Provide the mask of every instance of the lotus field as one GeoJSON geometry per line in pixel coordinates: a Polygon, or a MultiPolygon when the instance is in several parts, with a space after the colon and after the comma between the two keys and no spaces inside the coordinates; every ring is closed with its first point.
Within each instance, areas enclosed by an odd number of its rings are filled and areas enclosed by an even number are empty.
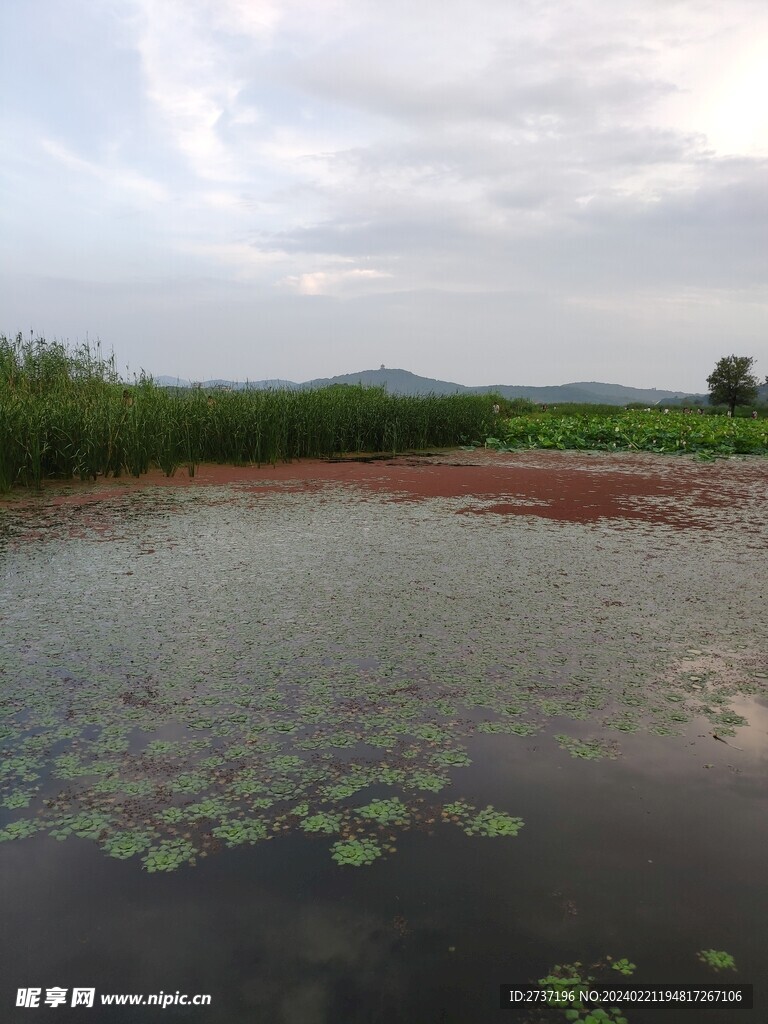
{"type": "Polygon", "coordinates": [[[665,414],[659,408],[646,411],[616,409],[613,413],[562,415],[552,413],[524,415],[501,421],[494,431],[499,437],[488,437],[486,446],[502,451],[521,449],[561,449],[616,451],[643,451],[678,454],[692,453],[704,458],[737,454],[768,455],[768,420],[672,412],[665,414]]]}

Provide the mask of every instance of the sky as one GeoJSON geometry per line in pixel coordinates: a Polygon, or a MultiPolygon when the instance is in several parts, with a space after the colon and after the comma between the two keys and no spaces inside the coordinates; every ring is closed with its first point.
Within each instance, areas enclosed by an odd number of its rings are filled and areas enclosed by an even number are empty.
{"type": "Polygon", "coordinates": [[[312,379],[386,365],[465,384],[550,384],[593,380],[701,392],[717,359],[731,353],[754,356],[761,381],[768,368],[768,7],[762,0],[221,0],[0,0],[0,333],[101,344],[125,375],[144,371],[196,379],[312,379]]]}

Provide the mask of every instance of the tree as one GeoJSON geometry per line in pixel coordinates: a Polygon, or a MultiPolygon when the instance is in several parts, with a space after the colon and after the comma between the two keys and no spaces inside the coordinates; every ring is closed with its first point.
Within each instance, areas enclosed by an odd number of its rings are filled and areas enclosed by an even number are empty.
{"type": "Polygon", "coordinates": [[[739,357],[732,355],[719,360],[714,370],[707,379],[710,392],[710,403],[715,404],[727,404],[731,415],[733,415],[737,404],[750,404],[756,400],[758,391],[758,380],[750,372],[752,366],[755,361],[753,357],[739,357]]]}

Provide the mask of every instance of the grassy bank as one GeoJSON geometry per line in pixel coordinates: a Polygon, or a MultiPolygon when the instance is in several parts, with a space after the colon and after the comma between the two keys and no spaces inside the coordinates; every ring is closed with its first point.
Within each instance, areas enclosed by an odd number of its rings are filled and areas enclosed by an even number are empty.
{"type": "Polygon", "coordinates": [[[157,466],[170,476],[181,464],[193,471],[197,463],[257,464],[354,452],[392,452],[436,446],[451,446],[486,436],[492,422],[491,399],[486,396],[438,396],[410,397],[388,395],[383,389],[339,386],[307,391],[267,390],[219,391],[163,389],[144,376],[129,386],[120,380],[112,360],[85,346],[75,350],[39,339],[24,341],[0,336],[0,491],[16,486],[38,486],[46,479],[90,478],[127,473],[138,476],[157,466]]]}

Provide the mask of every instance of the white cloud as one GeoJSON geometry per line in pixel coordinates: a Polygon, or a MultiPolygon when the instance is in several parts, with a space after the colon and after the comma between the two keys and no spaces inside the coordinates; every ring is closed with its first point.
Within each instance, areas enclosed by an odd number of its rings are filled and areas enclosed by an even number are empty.
{"type": "Polygon", "coordinates": [[[244,174],[236,157],[220,138],[217,127],[224,114],[235,108],[244,80],[215,31],[216,26],[234,32],[268,36],[277,18],[273,4],[257,2],[250,6],[233,2],[212,4],[170,0],[139,0],[136,44],[146,85],[147,97],[156,109],[166,131],[199,177],[219,181],[240,179],[244,174]]]}
{"type": "Polygon", "coordinates": [[[230,279],[241,282],[266,280],[271,281],[290,264],[290,258],[284,253],[277,250],[273,251],[259,250],[245,243],[190,240],[180,244],[180,251],[187,255],[198,259],[203,266],[215,264],[228,270],[230,279]]]}
{"type": "Polygon", "coordinates": [[[282,279],[278,284],[302,295],[339,295],[351,290],[360,291],[356,286],[369,286],[373,283],[393,277],[390,273],[371,269],[352,268],[344,270],[328,271],[318,271],[296,275],[290,275],[282,279]]]}
{"type": "Polygon", "coordinates": [[[137,198],[157,203],[167,200],[169,196],[168,188],[163,184],[131,169],[108,163],[99,163],[85,159],[58,141],[48,138],[41,138],[40,147],[59,164],[78,175],[97,180],[105,186],[109,191],[130,193],[137,198]]]}

